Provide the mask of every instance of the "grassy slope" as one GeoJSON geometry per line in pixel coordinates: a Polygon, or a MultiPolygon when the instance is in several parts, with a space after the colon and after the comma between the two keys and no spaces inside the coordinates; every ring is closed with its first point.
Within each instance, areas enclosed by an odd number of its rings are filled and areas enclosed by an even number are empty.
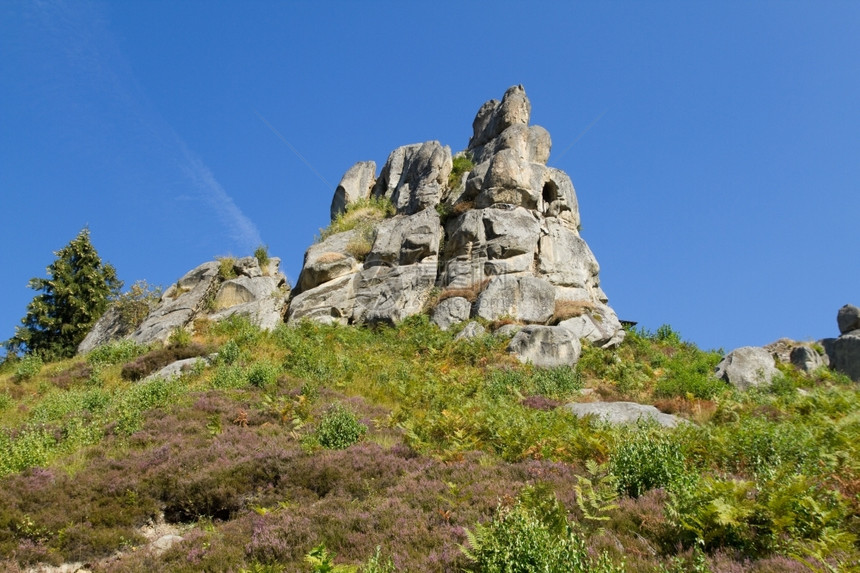
{"type": "Polygon", "coordinates": [[[585,541],[591,553],[582,571],[609,571],[609,561],[630,571],[851,571],[859,556],[860,463],[857,454],[860,432],[857,385],[825,371],[807,379],[790,370],[769,390],[738,394],[707,377],[720,355],[700,351],[666,327],[655,333],[632,333],[615,352],[586,348],[578,368],[543,371],[520,365],[504,353],[505,342],[489,336],[459,343],[418,316],[391,330],[304,325],[264,334],[240,320],[211,326],[195,342],[220,352],[220,359],[172,381],[129,382],[120,376],[144,349],[119,344],[83,358],[28,368],[6,364],[0,377],[0,549],[8,571],[39,562],[90,561],[97,571],[312,571],[305,555],[322,542],[343,562],[382,572],[389,557],[399,571],[479,570],[460,548],[475,531],[486,552],[475,552],[483,570],[493,570],[490,547],[520,526],[531,528],[537,553],[546,556],[561,531],[546,518],[557,499],[564,509],[566,534],[585,541]],[[619,429],[572,417],[555,406],[579,397],[583,387],[594,396],[648,402],[695,422],[673,431],[646,426],[619,429]],[[144,547],[140,527],[161,517],[180,526],[186,541],[158,556],[144,547]],[[321,447],[357,436],[352,418],[331,413],[335,402],[367,428],[358,443],[340,451],[321,447]],[[515,520],[520,509],[538,521],[515,520]],[[371,559],[378,546],[383,560],[371,559]]]}

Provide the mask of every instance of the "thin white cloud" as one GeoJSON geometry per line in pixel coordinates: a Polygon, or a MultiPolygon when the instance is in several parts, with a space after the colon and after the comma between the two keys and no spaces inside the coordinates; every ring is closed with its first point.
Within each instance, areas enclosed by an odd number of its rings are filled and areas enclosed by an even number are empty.
{"type": "Polygon", "coordinates": [[[58,83],[57,88],[65,92],[81,91],[108,98],[117,109],[122,110],[137,133],[150,141],[150,151],[158,149],[162,156],[175,163],[193,189],[180,190],[180,197],[187,199],[189,195],[195,200],[205,204],[214,211],[220,223],[227,231],[226,235],[235,243],[234,247],[247,252],[263,244],[258,228],[242,211],[202,159],[188,147],[183,138],[152,106],[108,27],[109,23],[102,7],[93,2],[67,2],[63,0],[34,0],[30,5],[48,38],[61,51],[68,66],[63,78],[54,78],[58,83]]]}

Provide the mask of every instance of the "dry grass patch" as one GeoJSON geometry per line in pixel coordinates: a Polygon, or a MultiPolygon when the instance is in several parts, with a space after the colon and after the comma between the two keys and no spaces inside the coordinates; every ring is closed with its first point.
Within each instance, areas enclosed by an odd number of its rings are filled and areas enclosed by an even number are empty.
{"type": "Polygon", "coordinates": [[[486,288],[490,281],[490,278],[486,278],[481,281],[462,288],[446,288],[438,295],[433,305],[434,307],[440,302],[449,298],[461,297],[466,299],[472,304],[477,298],[486,288]]]}
{"type": "Polygon", "coordinates": [[[554,312],[550,320],[550,324],[557,324],[562,321],[567,319],[581,316],[586,313],[590,315],[595,311],[595,305],[593,302],[584,300],[566,300],[562,299],[555,302],[554,312]]]}
{"type": "Polygon", "coordinates": [[[323,264],[327,264],[337,262],[347,258],[346,255],[340,253],[334,252],[326,252],[321,255],[317,258],[317,262],[323,264]]]}

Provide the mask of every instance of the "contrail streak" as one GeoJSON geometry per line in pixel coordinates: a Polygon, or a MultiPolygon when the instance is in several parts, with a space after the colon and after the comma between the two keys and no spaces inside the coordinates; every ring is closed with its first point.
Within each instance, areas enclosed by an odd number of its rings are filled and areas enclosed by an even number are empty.
{"type": "Polygon", "coordinates": [[[575,139],[572,143],[567,146],[561,154],[554,158],[556,162],[562,158],[592,127],[605,115],[608,110],[608,107],[582,131],[575,139]]]}
{"type": "Polygon", "coordinates": [[[327,186],[328,190],[333,190],[333,186],[312,166],[290,142],[286,140],[284,136],[255,109],[254,112],[262,122],[264,122],[275,135],[284,142],[297,157],[327,186]]]}

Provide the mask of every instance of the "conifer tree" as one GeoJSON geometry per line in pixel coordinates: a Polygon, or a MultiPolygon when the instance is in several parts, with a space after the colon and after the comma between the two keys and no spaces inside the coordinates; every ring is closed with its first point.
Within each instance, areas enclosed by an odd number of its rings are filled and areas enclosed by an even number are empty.
{"type": "Polygon", "coordinates": [[[122,283],[117,277],[115,268],[108,263],[103,263],[90,241],[89,229],[85,228],[68,245],[53,254],[58,258],[47,268],[48,278],[34,278],[29,281],[29,287],[41,292],[28,304],[26,316],[22,320],[22,326],[16,327],[15,335],[4,344],[9,353],[23,352],[38,355],[45,359],[57,359],[74,355],[78,345],[108,306],[112,297],[118,294],[122,283]]]}

